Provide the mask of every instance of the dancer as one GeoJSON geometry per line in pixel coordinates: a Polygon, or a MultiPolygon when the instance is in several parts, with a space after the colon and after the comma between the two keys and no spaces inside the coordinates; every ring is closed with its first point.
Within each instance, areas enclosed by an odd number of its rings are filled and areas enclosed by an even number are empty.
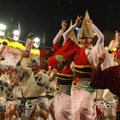
{"type": "MultiPolygon", "coordinates": [[[[74,74],[70,66],[71,66],[72,62],[70,58],[68,62],[67,60],[67,63],[65,67],[62,63],[63,62],[65,61],[63,60],[64,61],[61,60],[61,64],[58,65],[60,69],[57,72],[57,78],[56,89],[56,93],[54,102],[54,106],[55,116],[56,120],[71,120],[71,93],[70,95],[71,91],[70,92],[72,83],[74,75],[74,74]]],[[[58,33],[54,39],[53,42],[54,55],[61,47],[61,46],[59,42],[66,28],[66,21],[62,20],[62,25],[61,23],[62,28],[58,33]]]]}
{"type": "Polygon", "coordinates": [[[45,89],[49,87],[46,86],[46,82],[47,83],[53,80],[55,76],[55,73],[52,74],[54,75],[50,77],[42,72],[41,73],[40,66],[40,61],[37,59],[33,59],[31,62],[31,68],[25,67],[22,65],[21,66],[21,62],[23,58],[23,55],[17,65],[17,70],[18,78],[20,79],[21,85],[23,92],[23,96],[26,100],[25,111],[25,116],[28,117],[29,120],[35,120],[35,110],[37,110],[37,112],[38,116],[44,118],[42,119],[47,120],[47,112],[48,112],[46,104],[46,99],[44,99],[45,97],[45,89]]]}
{"type": "Polygon", "coordinates": [[[16,120],[21,120],[19,116],[19,108],[21,104],[22,94],[22,93],[19,81],[17,75],[14,70],[14,66],[10,65],[9,67],[8,65],[8,71],[7,69],[8,78],[7,76],[5,77],[9,79],[9,80],[11,84],[11,89],[9,89],[9,91],[7,93],[7,102],[6,100],[7,104],[6,111],[7,111],[7,115],[10,120],[14,120],[13,115],[16,115],[14,116],[18,119],[16,120]]]}

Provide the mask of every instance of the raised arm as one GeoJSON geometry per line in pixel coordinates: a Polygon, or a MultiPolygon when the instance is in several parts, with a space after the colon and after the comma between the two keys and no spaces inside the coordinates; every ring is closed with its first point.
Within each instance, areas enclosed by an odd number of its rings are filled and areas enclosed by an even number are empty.
{"type": "Polygon", "coordinates": [[[23,53],[23,51],[20,59],[17,63],[16,66],[20,66],[23,59],[24,58],[23,53]]]}
{"type": "Polygon", "coordinates": [[[97,64],[93,70],[91,74],[91,84],[90,84],[92,88],[97,89],[106,89],[107,88],[106,83],[106,79],[109,79],[107,78],[109,75],[108,76],[109,72],[106,72],[109,70],[107,68],[107,71],[106,70],[102,71],[101,68],[101,64],[104,62],[105,58],[105,54],[106,53],[102,54],[98,57],[98,60],[97,64]]]}
{"type": "Polygon", "coordinates": [[[105,61],[106,55],[106,53],[101,54],[98,58],[98,62],[94,69],[93,70],[91,74],[91,87],[95,89],[104,89],[109,88],[107,89],[111,88],[111,85],[115,83],[112,82],[114,82],[119,78],[115,77],[119,75],[116,74],[118,74],[118,70],[117,66],[109,67],[103,70],[101,70],[101,64],[105,61]]]}
{"type": "Polygon", "coordinates": [[[96,66],[95,65],[96,77],[98,74],[100,70],[101,72],[101,64],[104,62],[105,58],[105,53],[101,54],[98,58],[98,62],[96,66]]]}
{"type": "Polygon", "coordinates": [[[73,30],[74,32],[75,28],[79,26],[82,21],[81,20],[82,16],[79,17],[78,15],[75,23],[75,24],[66,31],[63,35],[64,40],[67,41],[69,37],[69,35],[73,30]]]}
{"type": "Polygon", "coordinates": [[[104,37],[100,30],[94,25],[91,19],[87,19],[86,21],[87,23],[93,30],[96,34],[98,38],[96,45],[102,44],[103,46],[104,44],[104,37]]]}
{"type": "Polygon", "coordinates": [[[15,67],[17,74],[19,74],[19,77],[22,77],[23,75],[23,73],[28,72],[26,73],[31,74],[32,73],[32,69],[28,67],[26,67],[23,65],[21,63],[24,57],[23,56],[23,52],[22,55],[20,59],[16,65],[16,69],[15,67]],[[22,73],[22,74],[21,75],[21,73],[22,73]]]}
{"type": "Polygon", "coordinates": [[[66,20],[64,21],[63,19],[61,25],[62,28],[58,33],[53,40],[53,45],[58,42],[60,41],[61,37],[62,37],[67,25],[66,20]]]}

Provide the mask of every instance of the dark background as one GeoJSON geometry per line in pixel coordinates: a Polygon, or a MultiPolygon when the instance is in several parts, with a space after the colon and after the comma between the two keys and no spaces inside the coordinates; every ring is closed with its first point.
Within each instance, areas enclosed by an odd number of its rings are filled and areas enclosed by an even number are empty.
{"type": "Polygon", "coordinates": [[[82,15],[84,18],[85,11],[88,10],[90,16],[94,23],[103,33],[105,37],[105,45],[108,45],[113,36],[120,26],[120,0],[103,0],[105,1],[99,0],[94,1],[90,0],[89,1],[85,0],[0,0],[0,23],[4,23],[7,27],[6,32],[11,32],[11,37],[12,35],[12,31],[18,27],[18,21],[20,22],[21,30],[21,34],[20,39],[25,41],[28,33],[33,32],[36,36],[40,38],[42,43],[43,33],[44,32],[45,32],[46,40],[46,46],[52,46],[52,41],[55,36],[61,27],[61,21],[66,19],[69,27],[69,23],[70,19],[72,19],[74,24],[77,15],[82,15]]]}

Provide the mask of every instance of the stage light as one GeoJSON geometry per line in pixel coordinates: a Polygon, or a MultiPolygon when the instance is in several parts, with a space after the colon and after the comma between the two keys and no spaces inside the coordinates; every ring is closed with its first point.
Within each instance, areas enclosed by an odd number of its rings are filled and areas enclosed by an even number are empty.
{"type": "Polygon", "coordinates": [[[39,41],[41,40],[37,37],[33,40],[37,43],[41,42],[39,41]]]}
{"type": "Polygon", "coordinates": [[[14,30],[13,33],[15,35],[19,35],[21,33],[17,30],[14,30]]]}
{"type": "Polygon", "coordinates": [[[19,40],[20,31],[18,30],[14,30],[13,33],[14,37],[13,35],[13,39],[16,41],[19,40]]]}
{"type": "Polygon", "coordinates": [[[35,48],[38,48],[40,46],[36,43],[33,44],[35,48]]]}
{"type": "Polygon", "coordinates": [[[0,24],[0,28],[1,30],[5,30],[6,29],[6,25],[2,24],[0,24]]]}
{"type": "Polygon", "coordinates": [[[13,36],[13,39],[17,41],[18,39],[19,41],[19,37],[17,36],[13,36]]]}

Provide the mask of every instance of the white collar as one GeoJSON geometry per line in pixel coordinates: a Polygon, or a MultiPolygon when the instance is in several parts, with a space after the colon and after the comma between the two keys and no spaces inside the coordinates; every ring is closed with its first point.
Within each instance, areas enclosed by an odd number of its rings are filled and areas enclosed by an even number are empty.
{"type": "Polygon", "coordinates": [[[93,46],[91,46],[86,49],[84,50],[89,50],[93,49],[93,46]]]}

